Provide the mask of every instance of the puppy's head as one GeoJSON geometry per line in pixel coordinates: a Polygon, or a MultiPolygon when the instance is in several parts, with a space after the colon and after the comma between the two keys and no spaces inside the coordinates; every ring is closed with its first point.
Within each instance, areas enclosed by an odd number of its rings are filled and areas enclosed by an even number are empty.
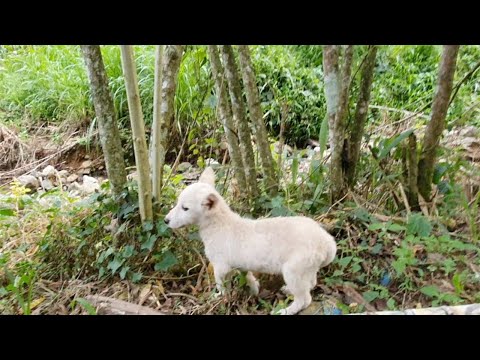
{"type": "Polygon", "coordinates": [[[200,177],[198,182],[187,187],[183,190],[178,199],[176,206],[169,212],[165,218],[165,221],[168,226],[172,228],[178,228],[190,225],[198,225],[212,213],[218,204],[220,197],[215,188],[215,175],[213,169],[209,167],[207,167],[200,177]]]}

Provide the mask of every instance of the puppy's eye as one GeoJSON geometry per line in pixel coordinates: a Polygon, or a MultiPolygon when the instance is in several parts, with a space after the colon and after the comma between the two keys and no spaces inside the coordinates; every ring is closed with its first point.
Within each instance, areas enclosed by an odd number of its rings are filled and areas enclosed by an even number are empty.
{"type": "Polygon", "coordinates": [[[184,206],[182,206],[182,208],[184,211],[188,211],[190,209],[184,206]]]}

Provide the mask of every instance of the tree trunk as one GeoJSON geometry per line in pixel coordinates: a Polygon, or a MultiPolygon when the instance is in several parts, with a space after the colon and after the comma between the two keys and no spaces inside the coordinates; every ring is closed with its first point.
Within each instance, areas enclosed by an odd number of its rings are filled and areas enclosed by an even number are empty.
{"type": "Polygon", "coordinates": [[[363,137],[365,124],[367,117],[374,72],[376,56],[378,47],[373,45],[369,47],[369,50],[362,68],[359,93],[354,118],[351,124],[349,135],[349,144],[347,148],[347,163],[345,169],[347,182],[349,187],[353,187],[355,180],[357,163],[359,159],[361,143],[363,137]]]}
{"type": "Polygon", "coordinates": [[[163,62],[163,46],[157,44],[155,54],[154,95],[153,111],[152,130],[150,149],[150,158],[152,173],[152,181],[153,199],[158,202],[161,194],[162,180],[162,171],[164,159],[164,154],[165,144],[161,144],[162,119],[160,115],[161,101],[161,97],[163,62]]]}
{"type": "Polygon", "coordinates": [[[263,113],[261,107],[260,98],[256,82],[256,79],[248,46],[241,45],[238,47],[240,64],[247,100],[251,120],[255,126],[256,134],[256,142],[259,150],[263,171],[265,178],[265,186],[269,194],[275,195],[278,189],[278,182],[275,174],[275,170],[266,128],[263,118],[263,113]]]}
{"type": "Polygon", "coordinates": [[[228,147],[234,170],[234,174],[240,188],[245,190],[247,187],[245,173],[240,148],[238,143],[237,130],[234,124],[230,105],[227,94],[226,88],[227,86],[224,75],[224,70],[221,63],[217,46],[215,45],[208,45],[208,53],[215,82],[215,86],[217,98],[217,107],[220,119],[224,128],[225,134],[227,139],[228,147]]]}
{"type": "Polygon", "coordinates": [[[437,84],[437,89],[433,101],[431,119],[427,126],[423,143],[422,151],[418,165],[418,189],[423,198],[429,202],[431,191],[431,186],[436,158],[436,153],[441,135],[445,127],[447,112],[452,91],[454,77],[456,66],[456,62],[459,49],[459,45],[444,45],[442,54],[437,84]]]}
{"type": "Polygon", "coordinates": [[[416,211],[420,210],[418,199],[418,187],[417,183],[418,175],[418,167],[417,144],[416,137],[413,133],[409,137],[408,147],[406,149],[407,164],[408,174],[408,202],[412,210],[416,211]]]}
{"type": "Polygon", "coordinates": [[[145,129],[139,94],[136,69],[134,59],[133,49],[131,45],[120,45],[121,53],[122,69],[124,74],[131,125],[134,149],[138,178],[138,190],[139,208],[142,222],[151,221],[153,216],[152,205],[152,186],[150,178],[150,170],[148,158],[148,153],[145,135],[145,129]]]}
{"type": "Polygon", "coordinates": [[[82,45],[81,47],[88,74],[95,111],[98,123],[101,146],[103,151],[108,178],[112,186],[113,193],[118,195],[124,188],[126,181],[126,173],[123,150],[120,137],[114,105],[111,94],[109,90],[107,77],[99,45],[82,45]]]}
{"type": "Polygon", "coordinates": [[[174,103],[179,71],[184,49],[184,45],[167,45],[164,50],[162,79],[161,88],[161,101],[159,118],[161,122],[158,126],[159,136],[159,145],[157,149],[157,159],[159,170],[159,178],[163,179],[163,171],[166,151],[167,137],[169,131],[174,121],[175,111],[174,103]]]}
{"type": "Polygon", "coordinates": [[[330,146],[332,146],[333,140],[333,132],[332,130],[335,126],[335,119],[339,101],[339,73],[338,69],[339,53],[337,45],[330,45],[328,46],[324,46],[323,57],[324,81],[324,87],[326,99],[327,113],[329,128],[329,140],[330,146]]]}
{"type": "Polygon", "coordinates": [[[244,102],[242,96],[241,85],[232,47],[233,46],[227,45],[220,46],[223,58],[226,79],[228,84],[234,120],[239,133],[239,143],[242,156],[248,189],[249,194],[252,198],[258,195],[258,191],[256,179],[255,162],[252,145],[251,134],[246,116],[244,102]]]}
{"type": "Polygon", "coordinates": [[[333,203],[341,198],[344,192],[344,178],[342,161],[345,137],[345,118],[348,112],[348,100],[349,88],[353,55],[353,46],[347,46],[345,50],[344,62],[341,75],[339,74],[339,51],[338,46],[334,45],[324,46],[323,62],[325,83],[325,89],[327,108],[327,114],[329,126],[329,139],[331,151],[330,171],[331,187],[331,202],[333,203]],[[339,78],[341,76],[341,82],[339,78]]]}

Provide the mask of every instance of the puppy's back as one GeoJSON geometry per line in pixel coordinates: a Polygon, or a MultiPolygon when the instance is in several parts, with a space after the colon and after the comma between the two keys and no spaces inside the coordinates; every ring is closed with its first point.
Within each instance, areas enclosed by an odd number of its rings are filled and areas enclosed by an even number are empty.
{"type": "Polygon", "coordinates": [[[254,226],[255,232],[261,233],[268,237],[272,244],[288,250],[287,251],[294,253],[301,251],[312,252],[321,252],[324,259],[322,267],[327,265],[332,262],[335,256],[337,248],[335,240],[321,225],[308,217],[297,216],[291,217],[278,217],[254,220],[254,226]]]}

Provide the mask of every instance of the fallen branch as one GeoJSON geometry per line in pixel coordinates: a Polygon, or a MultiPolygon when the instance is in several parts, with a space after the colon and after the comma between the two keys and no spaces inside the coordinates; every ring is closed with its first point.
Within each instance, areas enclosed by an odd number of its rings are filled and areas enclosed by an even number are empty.
{"type": "Polygon", "coordinates": [[[400,311],[390,311],[368,312],[356,314],[351,315],[480,315],[480,304],[469,304],[471,305],[447,306],[436,307],[413,309],[408,309],[400,311]]]}
{"type": "MultiPolygon", "coordinates": [[[[480,315],[480,304],[468,304],[470,305],[447,306],[400,310],[394,311],[367,311],[362,313],[348,314],[351,315],[480,315]]],[[[300,315],[324,315],[325,313],[326,303],[320,302],[312,302],[312,304],[306,309],[301,312],[300,315]]],[[[332,305],[326,305],[330,308],[332,305]]]]}
{"type": "Polygon", "coordinates": [[[111,298],[103,296],[90,295],[85,298],[96,308],[98,315],[166,315],[166,314],[148,307],[135,304],[116,299],[111,298]]]}

